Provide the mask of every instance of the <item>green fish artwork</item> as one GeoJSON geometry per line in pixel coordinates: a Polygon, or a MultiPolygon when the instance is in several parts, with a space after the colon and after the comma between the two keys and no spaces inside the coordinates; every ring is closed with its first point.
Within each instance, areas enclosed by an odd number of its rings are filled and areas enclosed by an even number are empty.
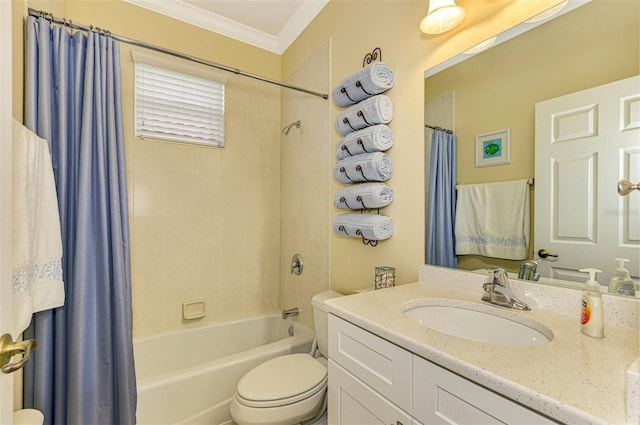
{"type": "Polygon", "coordinates": [[[483,158],[490,158],[497,157],[501,156],[501,151],[502,139],[496,139],[483,142],[483,158]]]}

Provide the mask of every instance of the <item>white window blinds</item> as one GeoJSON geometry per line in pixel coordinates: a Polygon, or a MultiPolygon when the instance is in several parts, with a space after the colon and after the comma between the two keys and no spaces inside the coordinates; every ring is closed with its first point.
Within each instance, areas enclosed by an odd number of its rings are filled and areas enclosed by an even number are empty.
{"type": "Polygon", "coordinates": [[[136,136],[141,138],[145,137],[184,142],[205,144],[220,147],[224,147],[224,128],[225,116],[224,112],[225,82],[218,81],[165,68],[152,64],[135,61],[135,126],[136,136]]]}

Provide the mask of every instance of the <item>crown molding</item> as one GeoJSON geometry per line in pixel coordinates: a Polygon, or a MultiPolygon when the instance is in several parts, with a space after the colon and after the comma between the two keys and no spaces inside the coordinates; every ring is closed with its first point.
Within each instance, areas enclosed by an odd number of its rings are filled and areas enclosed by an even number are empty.
{"type": "Polygon", "coordinates": [[[329,1],[330,0],[304,0],[300,6],[286,23],[278,35],[269,34],[225,17],[202,9],[180,0],[165,0],[161,1],[147,0],[122,0],[129,3],[174,18],[199,27],[280,55],[286,50],[329,1]]]}

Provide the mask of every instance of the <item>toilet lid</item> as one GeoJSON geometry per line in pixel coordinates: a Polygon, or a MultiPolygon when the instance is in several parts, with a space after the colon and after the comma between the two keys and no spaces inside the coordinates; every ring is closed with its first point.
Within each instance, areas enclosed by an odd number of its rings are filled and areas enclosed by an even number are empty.
{"type": "Polygon", "coordinates": [[[237,387],[237,396],[248,404],[279,405],[283,402],[290,403],[306,398],[324,388],[327,380],[327,368],[308,354],[291,354],[272,359],[254,368],[241,379],[237,387]]]}

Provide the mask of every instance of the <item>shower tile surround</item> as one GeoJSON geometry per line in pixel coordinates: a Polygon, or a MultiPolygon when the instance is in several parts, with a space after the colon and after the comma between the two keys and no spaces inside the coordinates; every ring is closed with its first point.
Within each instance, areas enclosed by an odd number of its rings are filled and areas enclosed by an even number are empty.
{"type": "Polygon", "coordinates": [[[554,341],[535,347],[506,347],[498,345],[478,343],[428,330],[405,318],[399,306],[412,299],[428,297],[458,299],[481,303],[482,285],[487,279],[481,274],[432,266],[419,266],[419,282],[327,301],[329,312],[448,369],[563,423],[570,424],[596,423],[601,424],[626,423],[626,415],[631,413],[632,423],[638,413],[636,404],[627,405],[627,394],[637,397],[637,390],[625,388],[625,374],[637,382],[639,304],[637,299],[604,295],[605,322],[605,339],[596,339],[581,335],[579,321],[580,291],[522,281],[512,283],[515,295],[532,305],[533,311],[520,313],[540,322],[554,331],[554,341]],[[631,411],[624,412],[626,407],[631,407],[631,411]]]}
{"type": "Polygon", "coordinates": [[[275,310],[279,307],[280,199],[280,88],[244,78],[230,76],[227,85],[226,145],[224,149],[196,145],[133,138],[131,105],[125,101],[125,121],[127,173],[129,200],[132,263],[132,282],[134,337],[142,337],[275,310]],[[200,298],[207,299],[207,316],[201,319],[188,321],[182,319],[182,302],[200,298]]]}
{"type": "MultiPolygon", "coordinates": [[[[329,177],[330,161],[330,127],[328,101],[240,77],[230,76],[227,91],[226,147],[222,149],[197,145],[137,139],[133,137],[132,105],[125,101],[126,154],[131,236],[134,337],[138,338],[295,306],[301,309],[299,320],[313,327],[310,301],[312,296],[329,288],[330,270],[329,248],[330,230],[324,223],[329,221],[331,206],[329,177]],[[207,299],[207,317],[187,322],[182,319],[182,302],[200,298],[207,299]],[[290,274],[290,258],[297,252],[303,255],[305,268],[301,276],[290,274]],[[280,133],[282,124],[301,119],[302,125],[285,136],[280,133]]],[[[329,70],[329,40],[286,80],[293,84],[328,92],[329,70]]],[[[123,81],[132,70],[124,69],[123,81]]],[[[124,92],[133,88],[125,85],[124,92]]]]}
{"type": "MultiPolygon", "coordinates": [[[[310,300],[314,295],[330,288],[330,248],[331,228],[326,224],[331,221],[332,203],[330,172],[332,161],[330,111],[330,101],[289,90],[282,90],[282,125],[301,120],[301,128],[293,127],[287,136],[281,135],[281,194],[280,309],[297,307],[301,310],[298,319],[313,329],[313,320],[310,300]],[[299,275],[291,274],[291,259],[295,253],[301,253],[304,264],[303,274],[299,275]]],[[[327,41],[312,54],[285,82],[324,93],[329,93],[330,53],[330,41],[327,41]]]]}

